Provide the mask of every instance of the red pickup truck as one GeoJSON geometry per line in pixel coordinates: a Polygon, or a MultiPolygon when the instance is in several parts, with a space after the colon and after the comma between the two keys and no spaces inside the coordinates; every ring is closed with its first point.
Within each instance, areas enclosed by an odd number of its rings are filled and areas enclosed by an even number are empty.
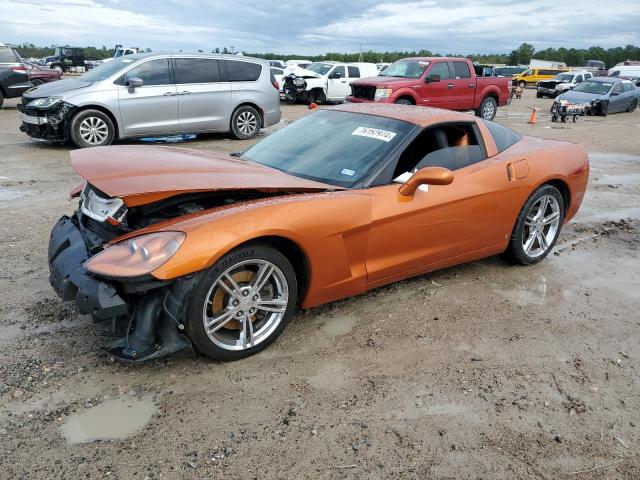
{"type": "Polygon", "coordinates": [[[510,103],[511,91],[510,78],[485,77],[477,76],[471,61],[461,58],[433,57],[416,57],[399,60],[388,67],[376,77],[361,79],[351,83],[351,95],[346,98],[350,102],[373,102],[420,105],[460,111],[473,110],[477,116],[490,120],[494,118],[498,107],[510,103]]]}

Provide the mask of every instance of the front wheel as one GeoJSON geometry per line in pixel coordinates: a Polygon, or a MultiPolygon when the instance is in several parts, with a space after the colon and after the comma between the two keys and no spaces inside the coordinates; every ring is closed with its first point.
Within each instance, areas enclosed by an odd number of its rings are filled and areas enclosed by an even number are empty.
{"type": "Polygon", "coordinates": [[[260,115],[256,109],[250,106],[246,105],[237,108],[233,113],[231,119],[231,133],[234,138],[244,140],[254,138],[260,130],[262,121],[260,115]]]}
{"type": "Polygon", "coordinates": [[[516,221],[506,253],[509,258],[516,263],[527,265],[535,264],[547,256],[555,244],[559,235],[564,218],[564,203],[561,193],[552,185],[543,185],[530,196],[523,207],[516,221]]]}
{"type": "Polygon", "coordinates": [[[627,112],[631,113],[631,112],[635,111],[638,105],[638,99],[634,99],[631,103],[627,110],[627,112]]]}
{"type": "Polygon", "coordinates": [[[51,69],[56,71],[61,74],[63,73],[63,68],[59,65],[55,65],[51,67],[51,69]]]}
{"type": "Polygon", "coordinates": [[[544,97],[543,93],[539,92],[536,93],[536,98],[542,98],[544,97]]]}
{"type": "Polygon", "coordinates": [[[110,145],[113,141],[115,137],[115,128],[113,123],[109,116],[98,110],[89,109],[81,111],[72,118],[70,125],[70,134],[72,142],[79,148],[84,148],[110,145]]]}
{"type": "Polygon", "coordinates": [[[406,105],[413,105],[413,104],[409,99],[405,98],[401,98],[397,100],[396,99],[395,104],[406,105]]]}
{"type": "Polygon", "coordinates": [[[252,355],[264,349],[278,337],[293,315],[297,301],[297,279],[292,266],[282,253],[268,245],[257,244],[235,249],[223,257],[203,274],[195,287],[188,306],[185,330],[198,352],[214,360],[233,361],[252,355]]]}
{"type": "Polygon", "coordinates": [[[493,120],[496,114],[498,105],[496,100],[492,97],[485,97],[482,102],[479,108],[475,111],[475,115],[484,119],[485,120],[493,120]]]}

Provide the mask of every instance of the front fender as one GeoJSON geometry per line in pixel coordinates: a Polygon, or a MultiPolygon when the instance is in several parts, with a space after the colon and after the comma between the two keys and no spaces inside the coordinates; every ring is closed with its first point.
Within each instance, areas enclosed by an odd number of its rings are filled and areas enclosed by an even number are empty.
{"type": "Polygon", "coordinates": [[[365,249],[371,215],[371,203],[369,195],[357,192],[342,191],[314,194],[290,195],[209,210],[203,213],[162,223],[160,228],[145,229],[145,233],[156,230],[180,230],[186,233],[186,239],[178,252],[164,265],[152,273],[154,277],[164,280],[177,278],[210,267],[227,253],[240,245],[266,237],[282,237],[295,243],[305,254],[310,270],[309,286],[302,306],[308,307],[364,292],[366,288],[365,249]]]}
{"type": "Polygon", "coordinates": [[[414,102],[414,104],[419,105],[420,103],[416,95],[414,90],[408,87],[403,87],[393,91],[390,97],[387,98],[385,103],[395,103],[397,99],[408,96],[412,98],[414,102]]]}

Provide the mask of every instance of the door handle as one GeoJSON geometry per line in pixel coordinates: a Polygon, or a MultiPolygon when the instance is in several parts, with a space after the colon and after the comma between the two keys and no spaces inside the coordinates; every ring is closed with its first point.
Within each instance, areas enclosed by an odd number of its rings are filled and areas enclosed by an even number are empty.
{"type": "Polygon", "coordinates": [[[453,84],[448,84],[448,89],[453,89],[453,84]]]}
{"type": "Polygon", "coordinates": [[[469,86],[470,88],[474,88],[475,87],[475,83],[470,83],[469,86]]]}
{"type": "Polygon", "coordinates": [[[181,91],[183,92],[178,92],[177,95],[184,95],[192,93],[189,91],[181,91]]]}
{"type": "Polygon", "coordinates": [[[174,92],[173,92],[167,92],[162,95],[164,96],[174,96],[178,94],[174,92]]]}

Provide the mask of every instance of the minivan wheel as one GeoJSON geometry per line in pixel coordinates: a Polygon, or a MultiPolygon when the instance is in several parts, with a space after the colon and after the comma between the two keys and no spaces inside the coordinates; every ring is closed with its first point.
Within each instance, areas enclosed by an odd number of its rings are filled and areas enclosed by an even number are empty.
{"type": "Polygon", "coordinates": [[[244,140],[254,138],[260,130],[262,122],[259,112],[251,106],[246,105],[237,108],[233,113],[231,119],[231,133],[234,138],[244,140]]]}
{"type": "Polygon", "coordinates": [[[297,279],[292,266],[285,256],[277,250],[265,244],[256,243],[239,248],[228,253],[201,275],[189,299],[186,314],[185,331],[198,352],[214,360],[229,361],[238,360],[254,354],[264,349],[278,337],[292,317],[297,303],[297,279]]]}
{"type": "Polygon", "coordinates": [[[76,146],[80,148],[84,148],[110,145],[113,141],[115,137],[115,128],[109,116],[102,112],[97,110],[90,109],[81,111],[72,118],[70,125],[70,133],[71,139],[76,146]]]}

